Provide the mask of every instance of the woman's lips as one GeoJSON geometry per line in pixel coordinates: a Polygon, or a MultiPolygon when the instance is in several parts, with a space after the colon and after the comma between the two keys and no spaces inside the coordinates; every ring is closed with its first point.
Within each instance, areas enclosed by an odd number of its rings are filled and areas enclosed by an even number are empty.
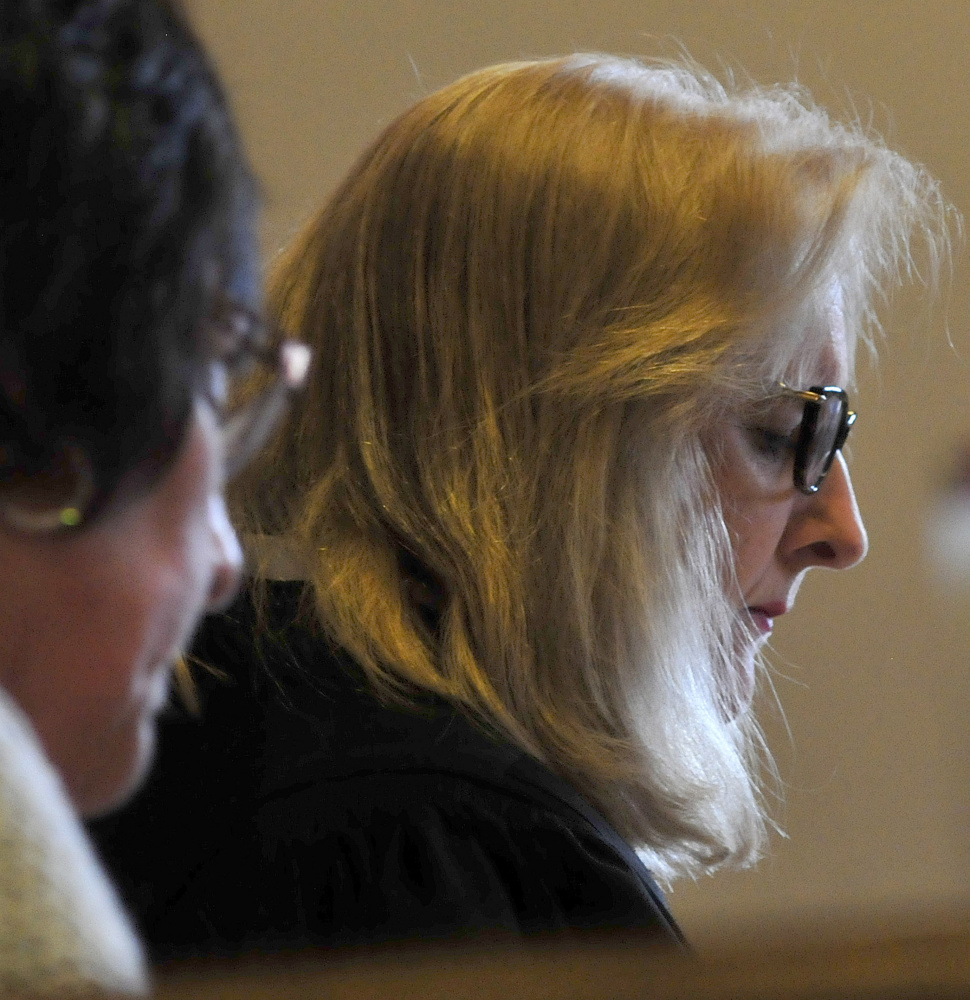
{"type": "Polygon", "coordinates": [[[775,618],[786,613],[788,607],[782,602],[772,602],[757,606],[748,606],[747,611],[759,632],[765,636],[770,635],[773,630],[775,618]]]}

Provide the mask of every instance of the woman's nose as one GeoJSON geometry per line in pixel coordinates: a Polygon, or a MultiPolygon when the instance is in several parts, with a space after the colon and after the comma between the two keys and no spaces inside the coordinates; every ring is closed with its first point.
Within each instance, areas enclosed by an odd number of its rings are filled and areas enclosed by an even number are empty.
{"type": "Polygon", "coordinates": [[[221,495],[214,495],[209,498],[208,516],[214,549],[211,579],[207,607],[210,612],[223,609],[230,603],[238,591],[242,577],[243,553],[236,533],[229,519],[224,500],[221,495]]]}
{"type": "Polygon", "coordinates": [[[860,514],[847,465],[841,453],[837,453],[828,475],[817,493],[806,499],[800,549],[802,558],[807,566],[822,566],[834,569],[847,569],[864,560],[868,547],[868,537],[860,514]]]}

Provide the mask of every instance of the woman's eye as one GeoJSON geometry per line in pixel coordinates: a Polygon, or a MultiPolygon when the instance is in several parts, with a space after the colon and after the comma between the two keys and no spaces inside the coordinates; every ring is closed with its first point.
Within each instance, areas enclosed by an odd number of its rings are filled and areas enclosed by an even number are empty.
{"type": "Polygon", "coordinates": [[[788,431],[781,431],[765,427],[754,426],[748,428],[748,436],[756,452],[763,458],[772,462],[784,462],[792,458],[796,449],[798,438],[798,428],[788,431]]]}

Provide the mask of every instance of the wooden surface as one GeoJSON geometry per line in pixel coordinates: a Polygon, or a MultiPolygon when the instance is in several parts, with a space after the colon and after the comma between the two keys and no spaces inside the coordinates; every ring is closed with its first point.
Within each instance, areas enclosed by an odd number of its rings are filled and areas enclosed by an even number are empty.
{"type": "Polygon", "coordinates": [[[708,998],[714,1000],[897,1000],[970,998],[970,923],[967,930],[834,942],[804,937],[795,942],[774,941],[761,948],[728,948],[691,959],[657,950],[634,938],[574,938],[563,944],[520,948],[503,946],[412,948],[364,953],[332,953],[228,965],[171,967],[161,974],[156,996],[165,1000],[248,1000],[266,997],[295,1000],[324,997],[349,1000],[463,998],[470,1000],[625,1000],[629,998],[708,998]]]}

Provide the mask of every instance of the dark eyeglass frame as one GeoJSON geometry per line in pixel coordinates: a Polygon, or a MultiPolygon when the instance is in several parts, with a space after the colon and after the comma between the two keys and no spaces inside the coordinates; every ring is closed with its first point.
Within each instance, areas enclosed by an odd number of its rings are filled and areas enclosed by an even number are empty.
{"type": "Polygon", "coordinates": [[[857,413],[849,408],[848,394],[839,386],[813,386],[806,390],[799,390],[779,381],[782,396],[801,400],[805,405],[795,447],[793,476],[795,487],[804,494],[811,495],[817,493],[831,468],[836,455],[844,446],[850,430],[856,421],[857,413]],[[822,408],[833,402],[840,408],[836,434],[821,463],[820,471],[810,483],[807,472],[822,408]]]}
{"type": "Polygon", "coordinates": [[[203,395],[216,413],[222,437],[226,479],[233,479],[266,441],[282,416],[291,394],[299,390],[306,380],[312,353],[307,345],[297,340],[285,339],[256,312],[227,298],[206,323],[212,340],[210,362],[224,364],[229,382],[243,370],[255,365],[262,367],[262,375],[253,376],[263,383],[259,391],[240,402],[233,401],[231,391],[228,399],[217,399],[209,387],[203,389],[203,395]]]}

